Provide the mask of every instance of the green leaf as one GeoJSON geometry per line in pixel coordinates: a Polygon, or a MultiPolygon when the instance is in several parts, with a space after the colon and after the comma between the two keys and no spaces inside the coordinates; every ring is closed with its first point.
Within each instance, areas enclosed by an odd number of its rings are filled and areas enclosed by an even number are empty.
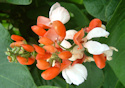
{"type": "Polygon", "coordinates": [[[67,1],[73,2],[78,4],[82,4],[83,2],[83,0],[69,0],[67,1]]]}
{"type": "Polygon", "coordinates": [[[32,0],[0,0],[0,2],[5,3],[13,4],[20,5],[28,5],[32,3],[32,0]]]}
{"type": "Polygon", "coordinates": [[[114,88],[125,88],[121,82],[119,80],[114,88]]]}
{"type": "MultiPolygon", "coordinates": [[[[104,81],[103,88],[115,88],[116,82],[117,84],[118,79],[111,68],[107,63],[106,66],[104,69],[104,81]]],[[[119,88],[120,88],[120,87],[119,86],[119,88]]]]}
{"type": "Polygon", "coordinates": [[[118,52],[114,52],[113,56],[113,60],[109,62],[109,64],[118,78],[125,87],[125,8],[124,3],[125,5],[125,0],[121,0],[121,1],[118,7],[111,20],[107,25],[107,29],[110,33],[110,35],[106,42],[108,42],[106,43],[110,46],[114,46],[115,47],[119,50],[118,52]]]}
{"type": "Polygon", "coordinates": [[[7,57],[4,52],[5,52],[7,47],[9,47],[10,42],[11,40],[10,41],[10,36],[7,30],[0,24],[0,42],[1,40],[0,47],[0,58],[1,56],[0,61],[0,87],[3,88],[36,88],[36,86],[31,76],[31,74],[30,74],[28,69],[27,68],[27,67],[17,63],[10,63],[7,61],[7,57]]]}
{"type": "Polygon", "coordinates": [[[83,2],[85,7],[89,14],[91,14],[91,15],[104,21],[109,21],[111,18],[114,12],[120,1],[121,0],[84,0],[83,2]]]}
{"type": "Polygon", "coordinates": [[[101,84],[102,85],[104,78],[102,70],[98,68],[95,64],[96,63],[90,62],[92,63],[85,63],[86,69],[87,67],[88,75],[87,80],[85,82],[78,86],[78,88],[100,88],[101,84]]]}
{"type": "Polygon", "coordinates": [[[61,87],[49,86],[40,86],[37,88],[59,88],[61,87]]]}

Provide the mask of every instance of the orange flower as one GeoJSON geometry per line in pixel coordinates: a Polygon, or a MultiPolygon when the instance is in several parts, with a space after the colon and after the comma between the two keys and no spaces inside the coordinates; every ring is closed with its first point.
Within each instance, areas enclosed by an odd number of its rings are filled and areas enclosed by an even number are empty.
{"type": "Polygon", "coordinates": [[[36,25],[35,25],[31,27],[32,31],[34,32],[39,36],[43,36],[46,32],[46,30],[36,25]]]}
{"type": "Polygon", "coordinates": [[[97,67],[101,69],[105,67],[106,63],[105,65],[106,59],[104,55],[105,54],[99,54],[101,55],[93,55],[94,60],[97,66],[97,67]]]}
{"type": "Polygon", "coordinates": [[[46,80],[50,80],[54,78],[59,74],[60,70],[58,67],[51,67],[49,68],[40,75],[46,80]]]}
{"type": "Polygon", "coordinates": [[[72,55],[70,51],[62,51],[59,55],[58,53],[58,57],[62,59],[69,59],[72,55]]]}
{"type": "Polygon", "coordinates": [[[59,36],[59,40],[61,41],[65,38],[66,34],[66,29],[63,23],[62,22],[57,20],[58,21],[53,21],[53,24],[52,25],[54,29],[59,36]]]}
{"type": "Polygon", "coordinates": [[[84,32],[83,28],[75,34],[73,38],[74,43],[78,45],[80,50],[81,49],[83,48],[83,47],[81,43],[82,41],[83,36],[84,38],[84,32]]]}
{"type": "Polygon", "coordinates": [[[24,38],[18,35],[11,35],[11,39],[15,41],[21,41],[26,40],[24,38]]]}
{"type": "Polygon", "coordinates": [[[25,50],[29,52],[33,52],[34,50],[33,46],[27,44],[23,44],[22,46],[25,50]]]}
{"type": "Polygon", "coordinates": [[[23,57],[19,56],[17,56],[17,59],[20,64],[25,65],[31,65],[35,62],[35,58],[33,57],[31,57],[27,59],[23,57]]]}
{"type": "Polygon", "coordinates": [[[24,44],[26,44],[22,41],[17,41],[10,44],[11,49],[12,48],[17,47],[21,47],[23,43],[24,44]]]}
{"type": "Polygon", "coordinates": [[[60,71],[61,71],[69,66],[72,62],[66,59],[63,59],[61,65],[60,71]]]}
{"type": "Polygon", "coordinates": [[[34,47],[36,52],[43,55],[45,54],[45,50],[41,47],[37,45],[33,44],[33,48],[34,47]]]}
{"type": "Polygon", "coordinates": [[[50,45],[54,43],[53,41],[46,37],[41,37],[38,42],[45,45],[50,45]]]}
{"type": "Polygon", "coordinates": [[[37,60],[37,64],[36,65],[40,70],[44,70],[49,68],[50,66],[49,62],[46,61],[42,59],[38,59],[40,60],[37,60]]]}
{"type": "Polygon", "coordinates": [[[36,59],[36,60],[41,59],[45,60],[50,58],[51,56],[51,54],[49,53],[45,53],[44,55],[42,54],[37,54],[36,59]]]}
{"type": "Polygon", "coordinates": [[[42,47],[48,52],[51,53],[55,53],[57,50],[54,46],[50,45],[47,45],[42,47]]]}
{"type": "Polygon", "coordinates": [[[88,32],[92,30],[93,28],[97,27],[101,27],[102,23],[103,22],[99,19],[96,18],[92,20],[89,24],[89,27],[85,30],[88,32]]]}

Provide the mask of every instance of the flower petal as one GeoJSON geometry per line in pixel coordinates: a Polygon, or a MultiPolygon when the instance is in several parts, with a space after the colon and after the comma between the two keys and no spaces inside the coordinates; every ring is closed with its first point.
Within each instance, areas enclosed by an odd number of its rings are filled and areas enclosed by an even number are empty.
{"type": "Polygon", "coordinates": [[[69,44],[71,43],[65,40],[64,39],[61,43],[61,47],[62,46],[65,48],[69,48],[73,45],[69,44]]]}
{"type": "Polygon", "coordinates": [[[37,25],[45,29],[51,28],[49,27],[50,23],[50,19],[46,17],[42,16],[38,16],[37,21],[37,25]]]}
{"type": "Polygon", "coordinates": [[[89,41],[83,45],[85,46],[83,47],[87,48],[89,53],[91,54],[98,55],[103,53],[104,51],[109,50],[109,48],[106,44],[102,44],[98,42],[94,41],[89,41]]]}
{"type": "Polygon", "coordinates": [[[93,29],[87,34],[87,39],[90,39],[100,37],[108,37],[109,33],[110,32],[108,32],[102,28],[101,27],[97,27],[93,29]]]}
{"type": "Polygon", "coordinates": [[[78,32],[75,30],[69,30],[65,32],[67,33],[66,34],[65,39],[72,39],[73,40],[74,35],[78,32]]]}
{"type": "Polygon", "coordinates": [[[68,22],[70,18],[69,12],[63,7],[59,6],[61,7],[59,7],[52,11],[49,18],[50,18],[51,22],[56,21],[54,20],[59,20],[60,21],[64,24],[68,22]]]}
{"type": "Polygon", "coordinates": [[[51,6],[49,13],[49,17],[50,17],[52,13],[56,8],[60,7],[60,4],[57,2],[51,6]]]}

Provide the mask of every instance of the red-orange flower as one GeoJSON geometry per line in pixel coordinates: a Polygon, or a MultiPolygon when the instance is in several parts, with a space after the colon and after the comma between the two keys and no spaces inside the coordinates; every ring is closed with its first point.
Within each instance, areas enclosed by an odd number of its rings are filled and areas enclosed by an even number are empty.
{"type": "Polygon", "coordinates": [[[62,59],[69,59],[72,55],[70,51],[62,51],[59,55],[58,53],[58,57],[62,59]]]}
{"type": "Polygon", "coordinates": [[[11,39],[15,41],[21,41],[26,40],[24,38],[18,35],[11,35],[11,39]]]}
{"type": "Polygon", "coordinates": [[[45,54],[45,50],[41,47],[37,45],[33,44],[33,48],[34,47],[36,52],[43,55],[45,54]]]}
{"type": "Polygon", "coordinates": [[[33,52],[34,50],[33,46],[27,44],[23,44],[22,46],[25,50],[29,52],[33,52]]]}
{"type": "Polygon", "coordinates": [[[38,42],[45,45],[50,45],[54,43],[53,41],[46,37],[41,37],[38,42]]]}

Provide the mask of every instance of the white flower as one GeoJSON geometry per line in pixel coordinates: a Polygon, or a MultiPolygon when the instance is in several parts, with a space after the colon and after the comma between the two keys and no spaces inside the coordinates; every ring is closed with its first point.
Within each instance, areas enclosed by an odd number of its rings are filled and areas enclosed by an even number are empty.
{"type": "Polygon", "coordinates": [[[65,79],[67,83],[72,84],[72,83],[76,85],[78,85],[82,83],[86,80],[88,73],[87,75],[87,70],[85,66],[81,64],[75,64],[74,66],[70,66],[62,71],[62,75],[64,79],[65,79]]]}
{"type": "Polygon", "coordinates": [[[88,52],[91,54],[98,55],[103,53],[104,51],[109,50],[109,48],[106,44],[102,44],[96,41],[89,41],[85,43],[84,42],[84,47],[87,48],[88,52]]]}
{"type": "Polygon", "coordinates": [[[70,18],[69,12],[63,7],[61,6],[60,5],[57,1],[53,6],[52,4],[52,8],[51,6],[49,13],[49,17],[51,21],[52,22],[56,20],[58,20],[62,22],[64,24],[68,22],[70,18]]]}
{"type": "Polygon", "coordinates": [[[104,52],[105,57],[106,55],[106,59],[110,61],[111,59],[112,61],[113,50],[117,51],[118,53],[118,50],[114,47],[109,47],[109,50],[105,51],[104,52]]]}
{"type": "Polygon", "coordinates": [[[86,38],[89,40],[93,38],[102,37],[108,37],[109,33],[110,32],[108,32],[102,28],[100,27],[95,27],[97,28],[93,28],[87,35],[86,38]]]}

